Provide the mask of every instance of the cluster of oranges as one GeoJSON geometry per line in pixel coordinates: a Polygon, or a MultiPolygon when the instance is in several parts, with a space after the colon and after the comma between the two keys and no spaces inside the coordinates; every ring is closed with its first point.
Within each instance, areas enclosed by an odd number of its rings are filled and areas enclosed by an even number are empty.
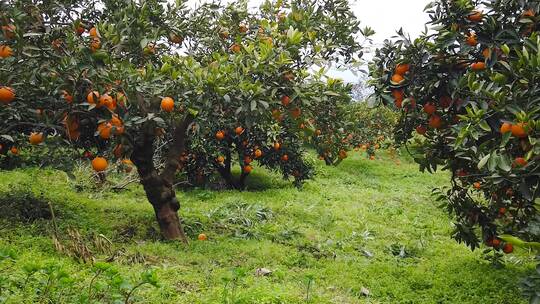
{"type": "MultiPolygon", "coordinates": [[[[13,88],[5,86],[1,86],[0,89],[0,103],[7,104],[11,103],[15,98],[15,92],[13,88]]],[[[2,25],[1,29],[5,40],[9,40],[14,38],[16,33],[16,26],[12,24],[2,25]]],[[[7,58],[13,56],[13,49],[8,45],[0,44],[0,58],[7,58]]]]}
{"type": "MultiPolygon", "coordinates": [[[[247,174],[251,173],[253,169],[252,164],[253,159],[257,159],[263,157],[263,152],[259,146],[254,146],[252,152],[244,157],[243,162],[243,166],[242,171],[247,174]]],[[[215,134],[216,140],[221,141],[225,139],[227,132],[224,130],[218,130],[215,134]]],[[[237,126],[234,130],[235,136],[241,136],[246,130],[241,126],[237,126]]],[[[282,148],[281,144],[278,142],[274,142],[272,146],[273,150],[277,152],[282,148]]],[[[224,165],[225,161],[225,157],[221,155],[216,158],[216,162],[220,165],[224,165]]],[[[284,162],[289,161],[289,154],[284,154],[279,158],[284,162]]],[[[248,144],[247,141],[243,141],[243,145],[245,148],[248,144]]]]}
{"type": "MultiPolygon", "coordinates": [[[[14,38],[16,34],[16,26],[12,24],[8,24],[1,27],[5,40],[10,40],[14,38]]],[[[1,44],[0,47],[0,58],[7,58],[13,56],[13,50],[9,45],[1,44]]]]}

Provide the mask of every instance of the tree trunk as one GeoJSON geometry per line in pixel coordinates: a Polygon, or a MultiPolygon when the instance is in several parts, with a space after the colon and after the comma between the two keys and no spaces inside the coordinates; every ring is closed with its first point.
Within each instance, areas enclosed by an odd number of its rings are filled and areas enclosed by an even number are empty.
{"type": "Polygon", "coordinates": [[[169,148],[169,152],[166,158],[165,167],[160,174],[153,164],[155,135],[154,127],[151,123],[143,128],[147,129],[137,138],[133,141],[133,152],[131,158],[138,171],[141,183],[143,185],[147,198],[152,205],[163,237],[168,240],[180,240],[187,243],[187,238],[182,227],[178,212],[180,205],[176,197],[173,185],[175,174],[179,166],[179,157],[185,149],[185,139],[187,129],[193,119],[193,116],[188,116],[185,120],[176,126],[173,135],[173,140],[169,148]]]}

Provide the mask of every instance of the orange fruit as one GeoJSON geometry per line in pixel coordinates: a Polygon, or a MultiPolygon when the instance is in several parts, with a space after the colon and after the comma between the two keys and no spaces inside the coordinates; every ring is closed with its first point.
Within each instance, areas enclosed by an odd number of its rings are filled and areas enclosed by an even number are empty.
{"type": "Polygon", "coordinates": [[[510,132],[511,132],[512,126],[512,124],[506,122],[502,124],[500,128],[500,132],[503,134],[510,132]]]}
{"type": "Polygon", "coordinates": [[[513,245],[509,243],[508,243],[504,245],[503,250],[504,253],[509,254],[513,252],[513,245]]]}
{"type": "Polygon", "coordinates": [[[257,158],[261,157],[263,153],[262,152],[260,149],[256,149],[254,153],[255,157],[257,158]]]}
{"type": "Polygon", "coordinates": [[[396,101],[402,102],[404,99],[404,91],[401,89],[396,89],[392,90],[392,95],[396,101]]]}
{"type": "Polygon", "coordinates": [[[38,145],[42,143],[44,139],[43,133],[38,133],[32,132],[29,137],[29,140],[30,144],[34,145],[38,145]]]}
{"type": "Polygon", "coordinates": [[[474,184],[473,182],[473,187],[478,190],[481,188],[481,183],[479,182],[475,182],[474,184]]]}
{"type": "Polygon", "coordinates": [[[13,55],[13,51],[11,47],[6,45],[0,45],[0,57],[3,58],[7,58],[12,56],[13,55]]]}
{"type": "Polygon", "coordinates": [[[94,27],[92,27],[89,31],[89,35],[94,38],[98,38],[99,36],[96,28],[94,27]]]}
{"type": "Polygon", "coordinates": [[[521,157],[516,157],[518,158],[515,158],[514,162],[515,166],[522,167],[526,166],[528,163],[528,162],[525,158],[521,157]]]}
{"type": "Polygon", "coordinates": [[[161,109],[166,112],[172,112],[174,109],[174,100],[170,97],[166,97],[161,100],[161,109]]]}
{"type": "Polygon", "coordinates": [[[91,42],[90,47],[91,51],[94,52],[99,49],[101,48],[101,42],[99,38],[93,38],[91,42]]]}
{"type": "Polygon", "coordinates": [[[243,167],[243,172],[247,174],[249,174],[253,169],[251,165],[248,165],[243,167]]]}
{"type": "Polygon", "coordinates": [[[438,129],[442,127],[442,122],[441,117],[440,117],[437,115],[433,115],[429,120],[429,122],[428,123],[431,128],[438,129]]]}
{"type": "Polygon", "coordinates": [[[340,150],[339,153],[339,157],[340,159],[344,159],[347,158],[347,152],[344,150],[340,150]]]}
{"type": "Polygon", "coordinates": [[[501,240],[497,238],[496,238],[492,240],[492,243],[493,247],[499,247],[500,243],[501,245],[501,240]]]}
{"type": "MultiPolygon", "coordinates": [[[[111,96],[106,93],[106,94],[101,95],[99,98],[99,102],[98,107],[100,107],[104,106],[110,109],[113,108],[113,100],[111,96]]],[[[115,106],[114,107],[115,109],[115,106]]]]}
{"type": "Polygon", "coordinates": [[[301,109],[297,107],[293,109],[292,108],[291,113],[292,117],[295,118],[295,119],[300,117],[301,115],[301,109]]]}
{"type": "Polygon", "coordinates": [[[524,11],[522,15],[522,17],[526,18],[530,18],[535,16],[535,11],[533,9],[529,9],[525,11],[524,11]]]}
{"type": "Polygon", "coordinates": [[[410,67],[410,65],[408,64],[398,64],[395,69],[395,74],[403,76],[404,75],[409,71],[410,67]]]}
{"type": "Polygon", "coordinates": [[[505,207],[501,207],[500,209],[499,207],[499,215],[501,215],[501,216],[505,214],[506,214],[507,210],[505,207]]]}
{"type": "Polygon", "coordinates": [[[273,145],[274,150],[277,151],[281,148],[281,144],[279,142],[275,142],[273,145]]]}
{"type": "Polygon", "coordinates": [[[92,91],[87,95],[86,99],[89,104],[96,104],[96,98],[99,99],[100,95],[98,91],[92,91]]]}
{"type": "Polygon", "coordinates": [[[11,146],[10,152],[15,155],[18,155],[19,153],[19,151],[17,147],[13,146],[12,148],[11,146]]]}
{"type": "Polygon", "coordinates": [[[470,33],[467,37],[466,39],[466,43],[470,46],[475,46],[479,43],[478,42],[476,34],[472,33],[470,33]]]}
{"type": "Polygon", "coordinates": [[[286,154],[284,154],[281,158],[281,160],[285,162],[289,160],[289,156],[286,154]]]}
{"type": "Polygon", "coordinates": [[[240,45],[235,43],[236,44],[231,45],[230,50],[235,53],[239,53],[241,51],[241,47],[240,45]]]}
{"type": "Polygon", "coordinates": [[[287,95],[283,96],[282,96],[281,100],[281,104],[285,107],[286,107],[290,104],[290,100],[289,96],[285,96],[287,95]]]}
{"type": "Polygon", "coordinates": [[[215,135],[216,139],[219,140],[223,140],[225,138],[225,134],[224,132],[220,130],[221,131],[217,131],[215,135]]]}
{"type": "Polygon", "coordinates": [[[416,127],[416,132],[421,135],[424,135],[427,131],[426,127],[425,127],[421,125],[420,125],[416,127]]]}
{"type": "Polygon", "coordinates": [[[486,66],[484,62],[475,62],[474,64],[473,62],[470,66],[473,71],[481,71],[486,69],[486,66]]]}
{"type": "Polygon", "coordinates": [[[243,133],[244,129],[240,126],[239,126],[235,128],[235,131],[236,135],[241,135],[243,133]]]}
{"type": "Polygon", "coordinates": [[[252,161],[251,157],[247,156],[245,156],[244,159],[244,163],[246,164],[250,164],[252,161]]]}
{"type": "Polygon", "coordinates": [[[221,164],[224,163],[225,159],[223,156],[218,156],[216,159],[217,162],[221,164]]]}
{"type": "Polygon", "coordinates": [[[480,11],[474,10],[468,15],[467,19],[473,22],[478,22],[482,21],[483,15],[484,14],[480,11]]]}
{"type": "Polygon", "coordinates": [[[110,121],[113,126],[119,127],[123,126],[123,122],[122,121],[119,117],[118,114],[113,114],[111,119],[110,121]]]}
{"type": "Polygon", "coordinates": [[[201,241],[206,241],[207,239],[207,235],[203,233],[202,233],[198,235],[198,240],[201,241]]]}
{"type": "Polygon", "coordinates": [[[111,137],[112,125],[110,122],[103,122],[98,125],[98,132],[99,136],[103,139],[108,139],[111,137]]]}
{"type": "Polygon", "coordinates": [[[423,110],[423,111],[429,115],[431,115],[435,113],[437,109],[435,105],[432,103],[428,103],[424,105],[423,110]]]}
{"type": "Polygon", "coordinates": [[[106,170],[108,166],[108,163],[106,159],[102,157],[97,157],[93,159],[91,163],[92,164],[92,168],[97,172],[102,172],[106,170]]]}
{"type": "Polygon", "coordinates": [[[404,81],[404,77],[402,75],[398,74],[394,74],[391,78],[391,82],[398,84],[404,81]]]}
{"type": "Polygon", "coordinates": [[[375,157],[376,156],[372,155],[368,158],[371,160],[375,160],[375,157]]]}
{"type": "Polygon", "coordinates": [[[511,126],[511,131],[513,136],[520,138],[524,138],[528,136],[528,135],[525,129],[527,125],[526,124],[526,123],[521,122],[517,124],[511,126]]]}
{"type": "Polygon", "coordinates": [[[11,102],[15,99],[15,92],[12,88],[8,87],[0,87],[0,103],[8,104],[11,102]]]}

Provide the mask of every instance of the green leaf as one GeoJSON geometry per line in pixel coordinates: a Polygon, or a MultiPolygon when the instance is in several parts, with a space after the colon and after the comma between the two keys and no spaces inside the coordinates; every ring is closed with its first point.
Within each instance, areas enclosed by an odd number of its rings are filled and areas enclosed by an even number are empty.
{"type": "Polygon", "coordinates": [[[490,154],[489,154],[485,156],[479,161],[478,166],[477,164],[478,169],[482,169],[485,166],[488,161],[490,157],[490,154]]]}

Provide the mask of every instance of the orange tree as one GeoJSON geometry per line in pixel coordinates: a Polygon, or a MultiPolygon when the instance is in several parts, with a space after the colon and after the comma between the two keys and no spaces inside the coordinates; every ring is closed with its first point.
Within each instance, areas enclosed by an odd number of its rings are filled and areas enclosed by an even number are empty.
{"type": "Polygon", "coordinates": [[[451,187],[446,190],[440,190],[437,197],[455,220],[454,238],[475,250],[482,242],[495,251],[495,257],[501,256],[498,252],[512,253],[514,246],[520,243],[504,235],[512,235],[531,241],[539,240],[536,201],[538,194],[538,156],[540,149],[538,138],[539,114],[538,102],[539,57],[538,14],[540,3],[536,1],[478,1],[461,0],[457,1],[434,1],[427,8],[431,18],[432,32],[412,41],[402,34],[398,41],[386,43],[384,47],[378,50],[370,69],[376,96],[380,102],[400,108],[402,113],[395,136],[399,143],[415,142],[415,159],[423,170],[433,171],[442,168],[452,172],[451,187]]]}
{"type": "Polygon", "coordinates": [[[188,142],[188,149],[182,157],[182,165],[192,184],[205,184],[212,176],[219,174],[230,188],[243,189],[255,162],[282,173],[285,178],[292,176],[297,185],[313,175],[313,168],[303,158],[303,144],[310,136],[309,129],[315,116],[332,114],[319,107],[331,96],[334,104],[347,103],[350,90],[348,86],[328,84],[309,71],[315,64],[324,66],[330,62],[348,63],[357,60],[361,47],[353,38],[355,33],[359,31],[358,22],[351,14],[346,1],[333,1],[331,6],[324,8],[315,2],[291,1],[278,4],[265,3],[257,13],[248,13],[245,7],[234,4],[217,14],[210,4],[198,9],[195,20],[203,20],[207,32],[203,37],[212,36],[216,39],[199,39],[195,37],[188,50],[198,60],[206,86],[205,107],[213,110],[200,113],[195,122],[194,131],[188,142]],[[234,176],[231,169],[236,163],[240,170],[239,176],[234,176]],[[319,94],[321,86],[325,88],[323,97],[319,94]],[[202,18],[214,14],[214,19],[202,18]],[[213,52],[213,56],[206,56],[209,51],[213,52]]]}
{"type": "MultiPolygon", "coordinates": [[[[93,168],[103,176],[114,159],[135,165],[149,201],[152,205],[163,236],[167,239],[186,239],[177,212],[180,206],[173,187],[179,169],[186,168],[185,159],[204,160],[213,165],[223,154],[237,152],[244,173],[248,174],[251,168],[245,158],[247,154],[257,156],[260,149],[262,164],[281,169],[285,174],[298,175],[298,180],[309,176],[311,168],[303,162],[299,135],[292,119],[286,117],[281,124],[273,121],[271,109],[280,107],[282,97],[286,95],[298,103],[309,100],[309,67],[333,60],[351,61],[361,48],[352,38],[358,25],[345,1],[334,1],[323,4],[302,1],[282,2],[279,7],[268,3],[254,13],[249,13],[240,2],[227,7],[213,3],[189,12],[179,1],[173,4],[158,0],[138,1],[81,1],[75,2],[5,1],[1,3],[0,18],[2,29],[0,44],[0,156],[3,167],[12,167],[20,156],[44,157],[59,149],[75,148],[82,158],[89,158],[93,168]]],[[[59,167],[68,168],[73,161],[63,152],[59,167]]],[[[223,156],[225,165],[232,158],[223,156]]]]}

